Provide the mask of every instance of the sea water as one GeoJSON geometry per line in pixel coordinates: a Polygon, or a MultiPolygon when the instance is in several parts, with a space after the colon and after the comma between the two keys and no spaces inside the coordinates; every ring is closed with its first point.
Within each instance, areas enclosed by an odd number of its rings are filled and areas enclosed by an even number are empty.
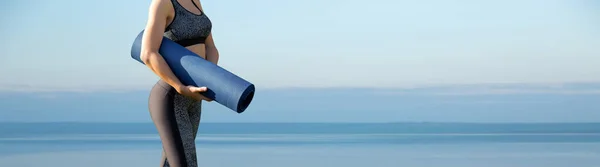
{"type": "MultiPolygon", "coordinates": [[[[224,167],[334,167],[338,166],[349,167],[495,167],[600,167],[600,124],[490,124],[424,123],[338,124],[315,123],[207,123],[201,125],[196,141],[198,162],[199,166],[224,167]]],[[[106,166],[119,167],[137,167],[158,166],[161,154],[161,143],[152,123],[0,123],[0,167],[102,167],[106,166]]]]}

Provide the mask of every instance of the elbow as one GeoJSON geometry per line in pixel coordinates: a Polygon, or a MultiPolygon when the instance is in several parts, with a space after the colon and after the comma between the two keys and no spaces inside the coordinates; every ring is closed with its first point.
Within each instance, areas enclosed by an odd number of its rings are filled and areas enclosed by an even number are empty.
{"type": "Polygon", "coordinates": [[[219,54],[217,48],[213,46],[209,47],[206,47],[207,54],[215,58],[218,58],[219,54]]]}
{"type": "Polygon", "coordinates": [[[208,60],[213,63],[216,64],[218,63],[219,58],[219,54],[217,49],[216,48],[212,48],[207,50],[207,60],[208,60]]]}
{"type": "Polygon", "coordinates": [[[211,53],[211,57],[214,59],[218,60],[219,59],[219,55],[217,51],[214,51],[212,55],[211,53]]]}
{"type": "Polygon", "coordinates": [[[150,65],[150,64],[157,54],[156,55],[154,51],[146,50],[142,50],[141,54],[140,55],[140,59],[144,64],[149,65],[150,65]]]}

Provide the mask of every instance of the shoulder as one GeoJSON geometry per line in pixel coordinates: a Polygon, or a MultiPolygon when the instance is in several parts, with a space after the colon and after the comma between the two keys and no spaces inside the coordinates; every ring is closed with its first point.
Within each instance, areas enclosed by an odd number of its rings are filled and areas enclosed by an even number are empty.
{"type": "Polygon", "coordinates": [[[152,3],[154,4],[165,5],[169,5],[171,4],[173,0],[152,0],[151,4],[152,3]]]}
{"type": "Polygon", "coordinates": [[[153,13],[165,15],[169,15],[167,14],[170,13],[174,10],[172,2],[172,0],[152,0],[150,7],[150,12],[153,13]]]}
{"type": "Polygon", "coordinates": [[[173,9],[173,7],[172,0],[152,0],[151,4],[150,6],[151,10],[166,10],[173,9]]]}

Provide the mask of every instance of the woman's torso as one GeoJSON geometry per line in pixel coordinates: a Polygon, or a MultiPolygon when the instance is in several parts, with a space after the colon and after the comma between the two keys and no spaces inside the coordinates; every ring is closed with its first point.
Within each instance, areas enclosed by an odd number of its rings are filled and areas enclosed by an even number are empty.
{"type": "Polygon", "coordinates": [[[194,2],[194,0],[171,0],[172,7],[173,11],[168,18],[164,34],[165,37],[174,41],[185,47],[191,51],[206,59],[204,42],[210,33],[212,28],[212,24],[210,20],[200,8],[198,2],[194,2]]]}

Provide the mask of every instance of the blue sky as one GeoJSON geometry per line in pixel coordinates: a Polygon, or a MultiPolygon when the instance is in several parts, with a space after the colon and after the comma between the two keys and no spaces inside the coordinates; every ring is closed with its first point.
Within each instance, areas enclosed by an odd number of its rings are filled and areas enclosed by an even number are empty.
{"type": "MultiPolygon", "coordinates": [[[[250,80],[263,88],[282,87],[397,87],[442,84],[497,83],[552,83],[600,81],[600,50],[595,48],[600,45],[600,26],[597,2],[583,0],[471,1],[456,2],[439,0],[409,1],[375,0],[370,1],[344,0],[326,0],[280,1],[276,0],[230,1],[204,0],[202,4],[214,23],[214,36],[222,56],[221,65],[250,80]]],[[[2,1],[4,7],[2,20],[11,26],[1,26],[4,45],[1,45],[0,78],[2,86],[28,85],[40,89],[137,89],[146,90],[157,79],[151,72],[129,57],[129,49],[133,39],[144,25],[150,0],[124,1],[111,0],[99,1],[38,0],[28,1],[2,1]]]]}
{"type": "MultiPolygon", "coordinates": [[[[365,1],[351,0],[316,0],[288,1],[272,0],[234,1],[202,0],[203,7],[214,24],[213,34],[221,55],[220,65],[256,84],[259,89],[310,87],[344,88],[357,87],[384,88],[411,88],[435,85],[528,84],[550,86],[571,83],[600,83],[600,38],[599,3],[589,0],[557,0],[453,1],[435,0],[413,1],[378,0],[365,1]]],[[[145,100],[147,92],[157,79],[147,68],[130,58],[129,51],[133,39],[144,26],[150,0],[124,1],[111,0],[95,1],[56,0],[37,0],[25,1],[10,0],[0,2],[0,20],[8,25],[0,27],[2,39],[0,47],[0,91],[60,91],[43,97],[74,97],[60,96],[63,91],[108,91],[115,92],[136,91],[130,97],[145,100]]],[[[507,119],[489,119],[457,116],[455,120],[472,120],[511,121],[510,116],[519,113],[506,111],[507,119]]],[[[575,91],[584,98],[597,93],[598,88],[575,91]]],[[[536,119],[521,119],[521,121],[560,121],[560,119],[546,119],[541,111],[536,119]]],[[[27,113],[7,114],[3,117],[26,120],[27,113]]],[[[370,119],[390,121],[393,111],[370,119]]],[[[589,121],[588,117],[597,115],[589,112],[571,120],[589,121]]],[[[438,120],[443,117],[418,117],[418,112],[412,120],[438,120]]],[[[0,110],[16,112],[18,106],[8,105],[0,110]]],[[[568,115],[569,108],[562,108],[557,117],[568,115]]],[[[327,118],[334,120],[340,111],[332,112],[327,118]]],[[[477,111],[466,106],[463,115],[477,111]]],[[[583,106],[592,109],[599,105],[591,102],[583,106]]],[[[257,120],[277,121],[277,117],[263,118],[257,120]]],[[[216,120],[227,121],[231,116],[224,116],[216,120]]],[[[145,106],[137,106],[143,112],[145,106]]],[[[31,109],[32,114],[40,111],[31,109]]],[[[68,119],[76,120],[85,116],[68,119]]],[[[305,116],[309,119],[315,114],[305,116]]]]}

